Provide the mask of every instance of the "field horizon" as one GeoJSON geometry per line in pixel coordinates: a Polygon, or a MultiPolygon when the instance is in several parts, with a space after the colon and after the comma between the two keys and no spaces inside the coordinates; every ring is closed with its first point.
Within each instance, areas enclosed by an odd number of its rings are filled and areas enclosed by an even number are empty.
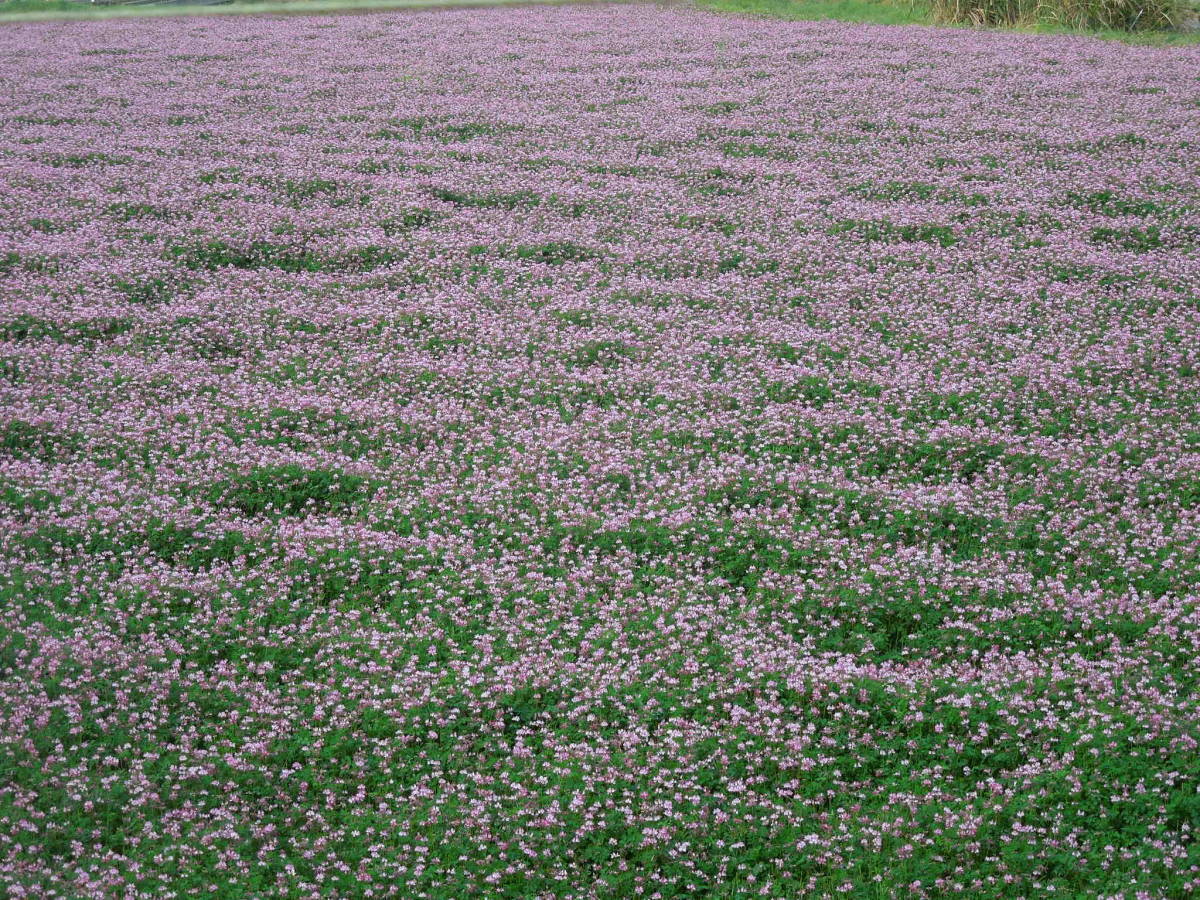
{"type": "MultiPolygon", "coordinates": [[[[79,0],[0,0],[0,24],[6,23],[220,15],[314,15],[518,6],[580,5],[626,3],[670,7],[690,7],[718,13],[799,21],[837,21],[861,24],[910,25],[945,28],[972,27],[970,23],[949,21],[937,15],[929,0],[209,0],[190,5],[182,0],[144,0],[90,4],[79,0]]],[[[1019,21],[995,27],[991,30],[1047,34],[1081,34],[1136,44],[1181,45],[1200,43],[1200,4],[1195,0],[1181,0],[1181,27],[1164,29],[1128,30],[1101,27],[1085,28],[1066,26],[1050,21],[1019,21]]]]}

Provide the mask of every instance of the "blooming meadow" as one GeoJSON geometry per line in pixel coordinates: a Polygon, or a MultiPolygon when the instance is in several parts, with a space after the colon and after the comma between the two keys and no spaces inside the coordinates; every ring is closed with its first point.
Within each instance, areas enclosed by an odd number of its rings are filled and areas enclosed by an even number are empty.
{"type": "Polygon", "coordinates": [[[679,10],[621,6],[329,17],[191,19],[17,26],[0,30],[0,718],[0,884],[10,897],[975,897],[1181,898],[1200,888],[1200,403],[1200,50],[1137,48],[1087,39],[745,20],[679,10]]]}

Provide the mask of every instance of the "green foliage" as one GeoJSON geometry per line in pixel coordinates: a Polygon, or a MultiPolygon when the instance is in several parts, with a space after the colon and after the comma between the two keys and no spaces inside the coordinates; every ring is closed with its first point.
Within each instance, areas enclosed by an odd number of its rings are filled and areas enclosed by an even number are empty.
{"type": "Polygon", "coordinates": [[[46,461],[57,460],[72,454],[82,447],[84,442],[81,436],[61,432],[48,426],[32,424],[21,420],[11,420],[0,427],[0,455],[18,459],[40,459],[46,461]]]}
{"type": "Polygon", "coordinates": [[[1162,205],[1149,200],[1134,199],[1120,196],[1109,190],[1088,193],[1068,192],[1067,199],[1071,205],[1088,210],[1094,213],[1112,217],[1129,216],[1143,217],[1163,213],[1162,205]]]}
{"type": "Polygon", "coordinates": [[[531,191],[470,193],[444,188],[431,188],[428,193],[434,198],[460,207],[477,208],[492,208],[513,209],[518,207],[537,206],[541,199],[531,191]]]}
{"type": "Polygon", "coordinates": [[[633,349],[623,342],[610,340],[594,340],[578,346],[568,359],[568,365],[573,368],[586,369],[595,366],[601,366],[607,368],[619,366],[624,360],[631,358],[634,354],[633,349]]]}
{"type": "Polygon", "coordinates": [[[519,246],[513,251],[513,255],[518,259],[527,261],[552,265],[560,265],[571,262],[585,261],[595,257],[596,253],[588,248],[569,241],[555,241],[542,244],[519,246]]]}
{"type": "Polygon", "coordinates": [[[83,168],[95,166],[118,165],[127,165],[133,162],[133,158],[126,155],[116,155],[95,151],[84,153],[57,153],[44,157],[43,161],[48,165],[57,168],[83,168]]]}
{"type": "Polygon", "coordinates": [[[1090,232],[1089,237],[1092,242],[1100,244],[1112,244],[1122,249],[1140,252],[1145,252],[1160,248],[1164,244],[1159,226],[1150,226],[1145,228],[1117,228],[1107,227],[1095,228],[1090,232]]]}
{"type": "Polygon", "coordinates": [[[22,314],[6,323],[0,324],[0,341],[52,340],[61,343],[90,345],[114,339],[131,330],[135,323],[130,319],[115,317],[101,317],[64,323],[40,318],[27,314],[22,314]]]}
{"type": "Polygon", "coordinates": [[[851,234],[869,242],[920,242],[935,243],[944,248],[952,247],[958,242],[958,238],[951,226],[938,224],[912,224],[898,225],[887,220],[847,220],[834,224],[829,230],[831,234],[851,234]]]}
{"type": "Polygon", "coordinates": [[[223,532],[217,535],[206,535],[170,522],[156,520],[147,525],[144,535],[131,535],[131,540],[143,539],[146,550],[169,565],[181,565],[192,570],[206,569],[218,562],[231,563],[247,554],[252,549],[241,532],[233,530],[223,532]]]}
{"type": "Polygon", "coordinates": [[[267,514],[296,516],[314,512],[335,512],[360,503],[365,497],[367,485],[365,478],[335,471],[307,469],[295,464],[259,466],[248,473],[211,486],[203,495],[209,502],[234,509],[247,516],[267,514]]]}
{"type": "Polygon", "coordinates": [[[277,269],[288,272],[366,271],[398,262],[405,258],[404,250],[374,246],[357,247],[332,254],[322,253],[307,247],[277,244],[258,239],[241,245],[218,239],[210,239],[202,242],[174,245],[168,250],[169,256],[179,260],[188,268],[198,270],[215,270],[226,267],[245,269],[277,269]]]}
{"type": "Polygon", "coordinates": [[[440,218],[439,214],[429,209],[417,208],[405,210],[397,215],[388,217],[380,222],[381,229],[389,236],[393,236],[425,227],[435,222],[440,218]]]}

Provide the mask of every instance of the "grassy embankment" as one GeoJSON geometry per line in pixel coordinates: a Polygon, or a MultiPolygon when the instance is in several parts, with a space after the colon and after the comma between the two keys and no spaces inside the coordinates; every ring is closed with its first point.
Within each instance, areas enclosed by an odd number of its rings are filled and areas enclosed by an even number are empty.
{"type": "MultiPolygon", "coordinates": [[[[1200,42],[1200,31],[1161,26],[1194,18],[1200,10],[1200,0],[1061,0],[1048,4],[1034,4],[1026,0],[815,0],[689,0],[698,7],[717,12],[768,16],[791,20],[823,20],[892,25],[981,25],[1044,33],[1080,33],[1138,43],[1183,44],[1200,42]],[[1100,23],[1107,17],[1112,21],[1134,23],[1135,27],[1106,27],[1100,23]],[[1086,21],[1091,7],[1096,10],[1090,25],[1086,21]],[[1159,23],[1159,27],[1136,27],[1147,22],[1159,23]]],[[[584,2],[588,0],[241,0],[211,5],[163,4],[84,3],[73,0],[0,0],[0,22],[48,19],[81,19],[173,15],[277,13],[317,13],[451,7],[584,2]]]]}

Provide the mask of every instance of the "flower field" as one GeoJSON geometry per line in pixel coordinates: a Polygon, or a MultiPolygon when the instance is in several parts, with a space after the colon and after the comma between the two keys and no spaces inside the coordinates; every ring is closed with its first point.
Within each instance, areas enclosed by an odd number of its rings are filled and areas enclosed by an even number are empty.
{"type": "Polygon", "coordinates": [[[1200,50],[1139,48],[1088,39],[740,19],[655,7],[597,6],[325,17],[188,19],[9,26],[0,31],[0,888],[21,897],[784,898],[1185,898],[1200,885],[1200,50]]]}

